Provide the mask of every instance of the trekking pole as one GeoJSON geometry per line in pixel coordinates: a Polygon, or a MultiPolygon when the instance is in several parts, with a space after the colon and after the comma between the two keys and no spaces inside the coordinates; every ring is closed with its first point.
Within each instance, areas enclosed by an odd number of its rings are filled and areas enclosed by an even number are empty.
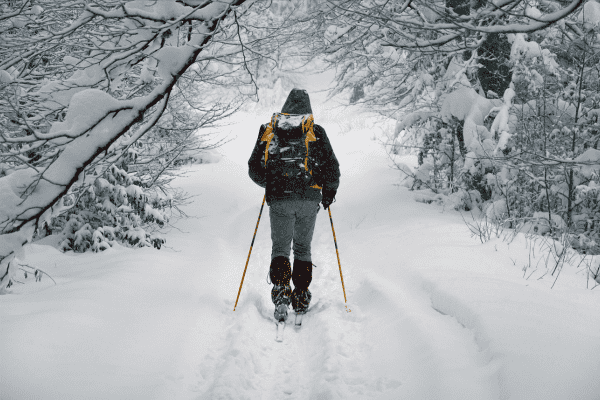
{"type": "Polygon", "coordinates": [[[351,312],[351,310],[347,308],[347,303],[345,290],[341,265],[339,254],[336,237],[332,218],[331,211],[331,207],[329,206],[328,208],[330,221],[331,223],[332,230],[335,246],[336,252],[339,268],[341,281],[344,295],[345,306],[347,312],[351,312]]]}
{"type": "Polygon", "coordinates": [[[260,220],[262,213],[266,197],[266,193],[263,199],[263,200],[258,218],[257,223],[254,234],[251,244],[247,260],[241,281],[238,293],[234,307],[233,311],[235,311],[238,302],[242,287],[246,272],[251,253],[255,239],[260,220]]]}

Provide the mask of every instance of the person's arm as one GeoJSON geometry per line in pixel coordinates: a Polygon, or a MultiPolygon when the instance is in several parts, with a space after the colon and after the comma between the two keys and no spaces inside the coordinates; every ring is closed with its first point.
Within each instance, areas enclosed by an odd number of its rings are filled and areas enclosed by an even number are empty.
{"type": "Polygon", "coordinates": [[[266,127],[265,125],[262,125],[259,131],[259,134],[251,156],[248,162],[249,170],[249,175],[252,180],[258,185],[266,189],[266,170],[262,164],[263,162],[262,158],[265,150],[266,142],[261,143],[261,139],[266,127]]]}
{"type": "Polygon", "coordinates": [[[331,203],[335,197],[339,184],[340,173],[339,164],[325,131],[321,126],[315,125],[315,134],[319,136],[321,148],[321,153],[319,170],[319,178],[322,188],[323,202],[325,207],[326,202],[331,203]]]}

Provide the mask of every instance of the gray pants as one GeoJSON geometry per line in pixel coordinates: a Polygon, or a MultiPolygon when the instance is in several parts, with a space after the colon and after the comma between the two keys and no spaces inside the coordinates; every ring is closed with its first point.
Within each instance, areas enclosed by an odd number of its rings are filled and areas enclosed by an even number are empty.
{"type": "Polygon", "coordinates": [[[315,225],[316,217],[320,207],[319,202],[311,200],[280,200],[271,202],[269,212],[271,227],[272,249],[272,254],[271,259],[279,256],[283,256],[289,258],[292,240],[293,242],[294,259],[305,261],[312,261],[311,254],[311,244],[315,225]]]}

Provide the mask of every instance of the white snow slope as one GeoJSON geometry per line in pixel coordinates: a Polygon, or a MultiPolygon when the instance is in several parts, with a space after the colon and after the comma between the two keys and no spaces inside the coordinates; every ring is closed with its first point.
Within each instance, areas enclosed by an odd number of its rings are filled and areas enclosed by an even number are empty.
{"type": "Polygon", "coordinates": [[[551,290],[555,277],[535,272],[533,264],[524,278],[522,268],[529,263],[531,243],[519,236],[509,244],[498,238],[483,244],[471,236],[458,212],[413,201],[413,194],[398,184],[401,173],[389,168],[385,151],[371,139],[374,132],[358,115],[338,114],[326,108],[312,96],[316,122],[325,126],[341,165],[341,186],[332,210],[350,313],[346,311],[329,218],[323,209],[319,213],[313,243],[313,308],[298,331],[288,325],[283,343],[276,343],[267,275],[270,258],[270,231],[267,205],[264,210],[237,308],[233,309],[264,192],[248,178],[247,164],[260,124],[269,120],[270,115],[243,116],[243,121],[231,128],[239,137],[225,146],[221,162],[190,167],[177,184],[198,197],[186,210],[195,217],[183,221],[167,237],[169,247],[161,250],[116,247],[99,254],[63,254],[46,246],[30,245],[24,262],[42,269],[54,278],[17,286],[13,294],[0,297],[0,399],[14,399],[425,399],[600,400],[600,290],[587,290],[584,268],[566,267],[551,290]]]}

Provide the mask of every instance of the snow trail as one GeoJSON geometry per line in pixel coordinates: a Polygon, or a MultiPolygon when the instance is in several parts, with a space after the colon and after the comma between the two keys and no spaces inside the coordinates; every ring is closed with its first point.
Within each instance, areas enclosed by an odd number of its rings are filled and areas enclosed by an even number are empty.
{"type": "MultiPolygon", "coordinates": [[[[282,344],[275,342],[275,327],[267,277],[271,246],[268,207],[264,209],[237,310],[227,318],[226,345],[200,362],[204,371],[216,371],[205,377],[197,387],[198,399],[392,399],[399,398],[422,399],[453,399],[476,398],[481,400],[498,398],[494,372],[487,367],[488,359],[480,355],[472,333],[457,321],[432,309],[430,297],[416,278],[391,284],[378,274],[378,259],[367,254],[347,256],[344,236],[348,234],[347,222],[351,232],[360,232],[359,226],[372,223],[370,215],[362,216],[357,210],[373,210],[368,205],[388,182],[379,183],[373,175],[390,177],[395,173],[386,166],[384,155],[375,143],[366,144],[363,140],[353,144],[362,150],[338,151],[342,169],[343,185],[338,198],[343,207],[333,204],[332,212],[338,235],[340,254],[351,312],[345,310],[338,266],[329,219],[326,210],[319,211],[313,242],[313,281],[311,289],[316,310],[307,314],[299,332],[294,329],[292,311],[282,344]],[[353,163],[361,157],[365,163],[357,169],[353,163]],[[350,156],[353,162],[343,163],[350,156]]],[[[229,200],[234,206],[221,205],[226,212],[220,219],[226,238],[222,251],[237,262],[236,272],[241,274],[260,204],[252,205],[253,198],[259,201],[261,191],[249,188],[248,192],[240,191],[229,200]],[[246,241],[240,227],[246,227],[246,241]]],[[[232,177],[242,172],[227,156],[220,164],[206,168],[231,169],[226,175],[239,186],[244,176],[232,177]]],[[[385,210],[386,204],[380,204],[378,211],[385,210]]]]}

